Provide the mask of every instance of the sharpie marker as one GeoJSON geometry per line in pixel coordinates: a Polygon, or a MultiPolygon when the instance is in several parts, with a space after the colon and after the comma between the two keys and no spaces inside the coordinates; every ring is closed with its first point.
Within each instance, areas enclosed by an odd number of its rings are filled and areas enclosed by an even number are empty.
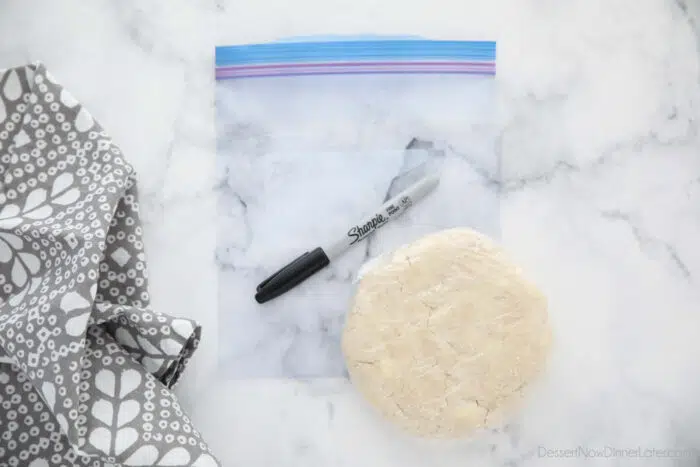
{"type": "Polygon", "coordinates": [[[258,285],[254,299],[259,303],[264,303],[283,294],[301,283],[325,267],[351,247],[365,239],[377,230],[402,214],[415,203],[422,199],[435,189],[439,183],[439,176],[428,176],[418,182],[388,201],[377,210],[373,214],[356,225],[350,227],[341,238],[327,247],[318,247],[301,255],[258,285]]]}

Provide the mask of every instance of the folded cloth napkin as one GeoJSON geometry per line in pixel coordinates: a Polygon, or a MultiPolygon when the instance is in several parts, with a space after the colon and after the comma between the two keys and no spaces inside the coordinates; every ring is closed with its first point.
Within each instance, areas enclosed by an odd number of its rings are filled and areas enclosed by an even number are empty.
{"type": "Polygon", "coordinates": [[[171,390],[197,345],[201,330],[194,321],[167,316],[150,308],[146,270],[134,172],[119,150],[86,109],[61,87],[41,64],[0,71],[0,466],[182,466],[211,467],[219,465],[182,409],[171,390]]]}

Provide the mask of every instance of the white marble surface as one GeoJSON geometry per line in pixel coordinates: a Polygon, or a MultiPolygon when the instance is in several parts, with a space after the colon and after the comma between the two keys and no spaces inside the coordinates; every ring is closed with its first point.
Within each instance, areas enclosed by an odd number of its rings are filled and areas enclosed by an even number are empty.
{"type": "Polygon", "coordinates": [[[112,133],[141,174],[154,306],[171,313],[195,317],[205,325],[203,345],[179,390],[184,401],[225,465],[388,466],[692,465],[663,458],[541,458],[544,449],[591,448],[700,448],[700,248],[697,243],[700,234],[699,43],[700,7],[695,0],[453,1],[377,3],[369,0],[225,1],[213,2],[38,2],[3,2],[0,12],[0,68],[40,59],[80,98],[112,133]],[[262,40],[293,34],[377,32],[392,34],[408,32],[440,38],[496,38],[499,42],[499,97],[502,109],[498,146],[503,162],[501,221],[504,244],[549,294],[557,342],[550,368],[524,411],[506,429],[482,434],[465,443],[416,443],[379,422],[341,378],[311,382],[274,380],[214,381],[217,351],[217,268],[215,260],[216,175],[213,115],[213,44],[262,40]]]}

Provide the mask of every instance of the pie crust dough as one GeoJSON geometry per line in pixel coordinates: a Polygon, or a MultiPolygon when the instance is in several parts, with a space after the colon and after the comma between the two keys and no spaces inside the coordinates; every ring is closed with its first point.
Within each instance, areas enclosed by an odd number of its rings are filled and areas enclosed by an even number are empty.
{"type": "Polygon", "coordinates": [[[460,228],[442,231],[422,238],[376,261],[361,277],[343,333],[342,345],[351,379],[361,394],[388,419],[408,431],[424,437],[454,437],[467,435],[478,428],[492,426],[503,421],[503,416],[516,407],[524,389],[545,366],[551,340],[546,298],[522,273],[490,239],[470,229],[460,228]]]}

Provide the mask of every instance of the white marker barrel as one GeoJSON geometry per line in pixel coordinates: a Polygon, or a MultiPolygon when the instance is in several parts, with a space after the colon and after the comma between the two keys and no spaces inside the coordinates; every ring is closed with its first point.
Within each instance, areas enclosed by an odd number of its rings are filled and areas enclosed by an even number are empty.
{"type": "Polygon", "coordinates": [[[366,238],[380,228],[401,215],[415,203],[423,198],[436,188],[439,183],[439,176],[435,175],[431,175],[421,180],[388,201],[372,214],[356,225],[349,228],[342,238],[328,247],[323,249],[327,255],[331,260],[339,256],[350,247],[366,238]]]}

